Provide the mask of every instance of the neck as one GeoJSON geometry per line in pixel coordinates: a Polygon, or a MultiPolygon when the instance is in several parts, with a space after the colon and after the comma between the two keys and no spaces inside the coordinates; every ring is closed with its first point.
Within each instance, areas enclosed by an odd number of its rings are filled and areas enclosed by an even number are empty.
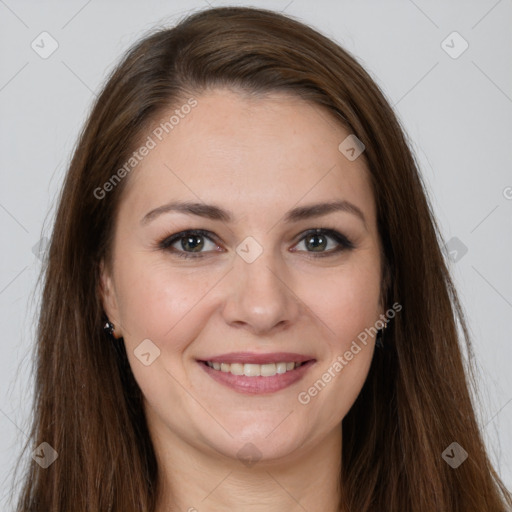
{"type": "Polygon", "coordinates": [[[158,459],[160,492],[156,512],[205,512],[223,510],[235,510],[239,512],[275,512],[285,510],[292,512],[302,512],[310,510],[321,510],[325,512],[339,512],[341,448],[341,426],[337,426],[318,446],[308,452],[301,452],[280,460],[259,460],[252,464],[213,453],[207,453],[182,442],[171,433],[167,439],[152,439],[158,459]]]}

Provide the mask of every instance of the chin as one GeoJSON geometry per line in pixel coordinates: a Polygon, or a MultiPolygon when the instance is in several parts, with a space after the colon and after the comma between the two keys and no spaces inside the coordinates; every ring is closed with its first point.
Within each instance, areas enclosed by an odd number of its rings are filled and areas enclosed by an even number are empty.
{"type": "Polygon", "coordinates": [[[261,424],[258,429],[249,427],[245,429],[243,434],[239,431],[229,431],[233,437],[223,436],[223,439],[210,439],[209,444],[215,451],[228,458],[233,459],[238,459],[243,464],[249,467],[257,463],[269,462],[268,463],[283,461],[288,458],[293,458],[299,449],[304,446],[304,439],[292,436],[289,428],[285,428],[279,433],[274,424],[274,433],[271,428],[264,434],[255,431],[261,430],[261,424]],[[254,431],[254,435],[248,435],[249,431],[254,431]]]}

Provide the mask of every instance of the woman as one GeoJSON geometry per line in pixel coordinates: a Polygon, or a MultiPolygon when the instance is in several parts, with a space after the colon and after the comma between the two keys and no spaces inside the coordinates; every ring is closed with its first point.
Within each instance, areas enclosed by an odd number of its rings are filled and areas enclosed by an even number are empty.
{"type": "Polygon", "coordinates": [[[415,511],[505,511],[512,499],[490,463],[476,421],[456,327],[460,321],[465,344],[470,344],[464,317],[440,249],[440,237],[416,165],[394,113],[371,78],[347,52],[311,28],[272,11],[245,8],[213,8],[190,16],[173,29],[159,31],[137,44],[112,74],[96,103],[81,136],[62,191],[47,263],[37,346],[37,374],[31,461],[17,511],[193,511],[232,510],[415,511]]]}

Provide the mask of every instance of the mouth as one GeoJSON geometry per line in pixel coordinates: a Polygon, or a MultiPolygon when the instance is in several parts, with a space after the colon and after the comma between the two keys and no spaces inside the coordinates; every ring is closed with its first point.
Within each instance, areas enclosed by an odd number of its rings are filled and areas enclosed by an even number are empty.
{"type": "Polygon", "coordinates": [[[316,363],[316,359],[294,354],[290,357],[283,357],[277,353],[269,357],[275,361],[258,363],[252,362],[265,356],[251,356],[236,354],[222,360],[222,356],[206,360],[197,360],[203,370],[215,381],[240,393],[249,394],[264,394],[273,393],[288,387],[302,379],[312,366],[316,363]],[[243,362],[244,358],[253,360],[250,362],[243,362]]]}
{"type": "Polygon", "coordinates": [[[277,374],[280,375],[294,370],[309,362],[285,362],[261,364],[245,363],[231,363],[231,364],[223,362],[201,361],[201,362],[214,370],[238,376],[243,375],[247,377],[271,377],[277,374]]]}

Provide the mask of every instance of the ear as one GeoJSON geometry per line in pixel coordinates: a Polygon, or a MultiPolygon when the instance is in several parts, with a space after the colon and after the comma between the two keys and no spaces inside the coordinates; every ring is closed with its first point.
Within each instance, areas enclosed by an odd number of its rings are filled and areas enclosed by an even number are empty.
{"type": "Polygon", "coordinates": [[[120,318],[117,300],[113,278],[106,265],[103,258],[100,263],[100,269],[99,292],[102,305],[105,312],[110,322],[114,323],[115,329],[115,337],[117,338],[122,336],[120,318]]]}

